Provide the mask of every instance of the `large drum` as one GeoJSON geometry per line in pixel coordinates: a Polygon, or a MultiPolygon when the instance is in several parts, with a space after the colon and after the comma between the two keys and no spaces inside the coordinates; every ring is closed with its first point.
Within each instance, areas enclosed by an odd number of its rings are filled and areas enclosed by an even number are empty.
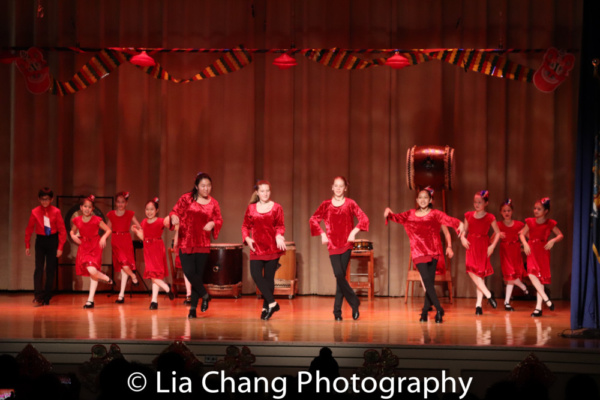
{"type": "Polygon", "coordinates": [[[364,251],[373,250],[373,244],[371,241],[364,239],[355,239],[354,243],[353,244],[353,251],[364,251]]]}
{"type": "Polygon", "coordinates": [[[452,190],[454,182],[455,171],[454,160],[454,149],[448,146],[414,146],[407,151],[407,183],[410,190],[417,190],[426,186],[430,186],[434,189],[452,190]]]}
{"type": "Polygon", "coordinates": [[[286,252],[279,260],[280,267],[277,270],[275,275],[276,285],[277,287],[277,281],[290,281],[296,279],[296,249],[295,242],[286,242],[286,252]]]}
{"type": "Polygon", "coordinates": [[[240,297],[242,284],[243,259],[242,244],[235,244],[225,243],[223,244],[211,244],[208,264],[205,269],[204,276],[204,282],[209,293],[214,296],[229,296],[240,297]]]}

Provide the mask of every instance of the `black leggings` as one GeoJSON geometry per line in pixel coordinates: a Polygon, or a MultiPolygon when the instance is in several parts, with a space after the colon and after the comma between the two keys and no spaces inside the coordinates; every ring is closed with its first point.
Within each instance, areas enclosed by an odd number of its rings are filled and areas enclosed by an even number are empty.
{"type": "Polygon", "coordinates": [[[274,293],[275,286],[274,277],[278,266],[279,258],[272,260],[250,260],[250,269],[251,275],[257,287],[264,297],[263,308],[268,309],[268,304],[275,302],[274,293]],[[264,270],[264,277],[263,274],[263,268],[264,270]]]}
{"type": "Polygon", "coordinates": [[[359,307],[360,301],[346,279],[346,271],[350,260],[351,250],[349,250],[344,253],[336,255],[330,255],[330,259],[335,277],[337,285],[333,312],[335,317],[341,317],[342,312],[341,309],[343,303],[343,299],[345,298],[354,311],[359,307]]]}
{"type": "Polygon", "coordinates": [[[422,278],[425,287],[426,293],[424,303],[423,312],[426,313],[431,305],[433,304],[438,312],[442,310],[441,305],[437,296],[435,289],[435,277],[436,273],[437,259],[433,259],[433,260],[427,263],[420,263],[416,265],[417,268],[422,278]]]}
{"type": "Polygon", "coordinates": [[[196,309],[200,298],[204,297],[208,294],[204,286],[203,280],[204,276],[204,270],[208,260],[209,253],[196,253],[187,254],[180,252],[179,254],[183,272],[186,277],[192,286],[191,303],[191,308],[196,309]]]}

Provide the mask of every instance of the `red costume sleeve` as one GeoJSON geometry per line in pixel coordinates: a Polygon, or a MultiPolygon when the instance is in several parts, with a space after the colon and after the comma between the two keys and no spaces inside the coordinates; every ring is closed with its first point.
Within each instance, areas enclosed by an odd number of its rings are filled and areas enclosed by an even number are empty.
{"type": "Polygon", "coordinates": [[[25,234],[25,243],[26,249],[30,249],[30,240],[35,228],[36,220],[32,210],[26,229],[25,234]]]}
{"type": "Polygon", "coordinates": [[[436,216],[439,222],[443,225],[448,226],[453,228],[457,231],[461,221],[456,218],[449,216],[443,212],[439,210],[436,214],[436,216]]]}
{"type": "Polygon", "coordinates": [[[325,218],[327,210],[329,203],[328,201],[324,201],[315,212],[308,222],[310,222],[311,234],[313,236],[320,236],[323,232],[322,227],[321,229],[320,222],[325,218]]]}
{"type": "Polygon", "coordinates": [[[276,235],[279,235],[284,236],[285,232],[284,215],[282,206],[278,206],[276,212],[277,210],[275,217],[275,225],[276,235]]]}
{"type": "Polygon", "coordinates": [[[241,228],[242,234],[242,240],[245,245],[245,240],[246,238],[251,236],[250,233],[252,229],[253,225],[252,220],[250,216],[251,214],[250,209],[252,205],[249,205],[245,213],[243,223],[241,228]]]}
{"type": "Polygon", "coordinates": [[[368,231],[369,229],[369,220],[367,216],[358,205],[355,201],[352,204],[352,211],[354,215],[358,220],[358,225],[357,223],[356,228],[360,229],[362,231],[368,231]]]}
{"type": "Polygon", "coordinates": [[[58,246],[58,250],[62,251],[67,239],[67,234],[66,229],[62,215],[59,209],[57,207],[56,210],[56,226],[58,233],[59,242],[58,246]]]}
{"type": "Polygon", "coordinates": [[[223,224],[223,220],[221,214],[220,208],[218,202],[213,198],[210,200],[212,201],[216,204],[214,204],[213,217],[212,221],[216,224],[215,225],[213,229],[213,239],[217,239],[223,224]]]}
{"type": "Polygon", "coordinates": [[[393,213],[388,214],[388,216],[386,220],[386,225],[388,220],[392,220],[392,221],[400,224],[404,224],[407,220],[408,217],[410,213],[410,210],[402,213],[397,214],[393,213]]]}

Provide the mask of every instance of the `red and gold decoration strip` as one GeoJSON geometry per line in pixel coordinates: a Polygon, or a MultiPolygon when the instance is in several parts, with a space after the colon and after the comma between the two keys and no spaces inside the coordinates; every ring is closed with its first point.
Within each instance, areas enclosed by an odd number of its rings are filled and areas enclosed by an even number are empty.
{"type": "Polygon", "coordinates": [[[56,47],[23,49],[16,47],[0,47],[1,60],[14,61],[27,80],[27,88],[34,93],[42,93],[49,90],[53,94],[61,95],[73,94],[90,86],[115,70],[122,64],[130,61],[133,54],[146,50],[150,55],[158,53],[225,53],[221,57],[198,73],[189,78],[174,78],[159,63],[152,66],[135,66],[152,77],[177,83],[188,83],[223,75],[240,70],[251,63],[253,53],[284,53],[291,56],[300,55],[321,65],[340,70],[361,70],[384,65],[391,54],[399,54],[406,58],[409,66],[437,60],[457,66],[465,70],[505,79],[533,83],[540,91],[551,92],[566,78],[574,63],[574,55],[553,48],[549,49],[345,49],[246,49],[242,48],[220,49],[185,48],[109,48],[99,49],[72,47],[56,47]],[[93,52],[97,53],[69,81],[60,81],[49,75],[47,62],[43,58],[41,51],[68,51],[82,53],[93,52]],[[507,56],[511,53],[540,53],[545,52],[543,64],[536,70],[509,60],[507,56]],[[386,57],[372,57],[377,54],[382,54],[386,57]],[[20,56],[13,52],[20,50],[20,56]]]}

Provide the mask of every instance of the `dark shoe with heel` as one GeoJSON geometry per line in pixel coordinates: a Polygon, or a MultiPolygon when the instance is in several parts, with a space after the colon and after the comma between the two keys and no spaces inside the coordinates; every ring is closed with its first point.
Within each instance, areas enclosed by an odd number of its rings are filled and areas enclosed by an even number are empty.
{"type": "Polygon", "coordinates": [[[438,310],[435,317],[435,322],[437,323],[441,323],[443,322],[443,318],[444,314],[445,314],[443,309],[439,310],[438,310]]]}
{"type": "Polygon", "coordinates": [[[482,309],[482,307],[476,307],[475,315],[481,315],[483,314],[482,309]]]}
{"type": "Polygon", "coordinates": [[[487,299],[491,307],[495,309],[497,308],[497,303],[494,297],[494,293],[492,292],[490,292],[491,296],[487,299]]]}
{"type": "Polygon", "coordinates": [[[158,304],[155,302],[151,302],[149,308],[151,310],[157,310],[158,308],[158,304]]]}
{"type": "Polygon", "coordinates": [[[123,304],[124,302],[124,298],[119,297],[115,302],[115,303],[119,304],[123,304]]]}
{"type": "Polygon", "coordinates": [[[169,292],[167,293],[169,300],[173,301],[175,297],[171,286],[170,284],[167,284],[169,288],[169,292]]]}
{"type": "Polygon", "coordinates": [[[197,318],[197,316],[196,309],[190,309],[188,315],[188,319],[193,319],[197,318]]]}
{"type": "Polygon", "coordinates": [[[428,320],[428,316],[427,312],[422,312],[421,317],[420,316],[419,322],[427,322],[428,320]]]}
{"type": "Polygon", "coordinates": [[[509,304],[511,303],[506,303],[504,304],[505,308],[505,311],[515,311],[513,307],[509,304]]]}
{"type": "Polygon", "coordinates": [[[210,295],[208,294],[207,296],[202,298],[201,311],[202,312],[208,311],[207,310],[209,306],[209,303],[212,299],[210,295]]]}
{"type": "Polygon", "coordinates": [[[342,316],[335,316],[335,321],[341,321],[343,320],[342,316]]]}
{"type": "Polygon", "coordinates": [[[552,301],[548,298],[549,299],[545,301],[546,306],[552,311],[556,310],[555,309],[555,307],[552,301]]]}
{"type": "Polygon", "coordinates": [[[183,302],[184,305],[191,305],[191,296],[186,296],[185,300],[183,302]]]}
{"type": "Polygon", "coordinates": [[[542,310],[536,309],[535,309],[533,313],[532,312],[531,317],[541,317],[542,315],[542,310]]]}
{"type": "Polygon", "coordinates": [[[264,316],[263,320],[269,320],[275,312],[279,311],[280,309],[280,307],[278,303],[273,307],[269,307],[267,311],[266,310],[265,318],[264,316]]]}
{"type": "Polygon", "coordinates": [[[83,308],[85,309],[89,309],[94,308],[94,302],[88,301],[84,304],[83,308]]]}
{"type": "Polygon", "coordinates": [[[357,308],[352,310],[352,314],[353,320],[358,320],[360,315],[358,307],[357,308]]]}

